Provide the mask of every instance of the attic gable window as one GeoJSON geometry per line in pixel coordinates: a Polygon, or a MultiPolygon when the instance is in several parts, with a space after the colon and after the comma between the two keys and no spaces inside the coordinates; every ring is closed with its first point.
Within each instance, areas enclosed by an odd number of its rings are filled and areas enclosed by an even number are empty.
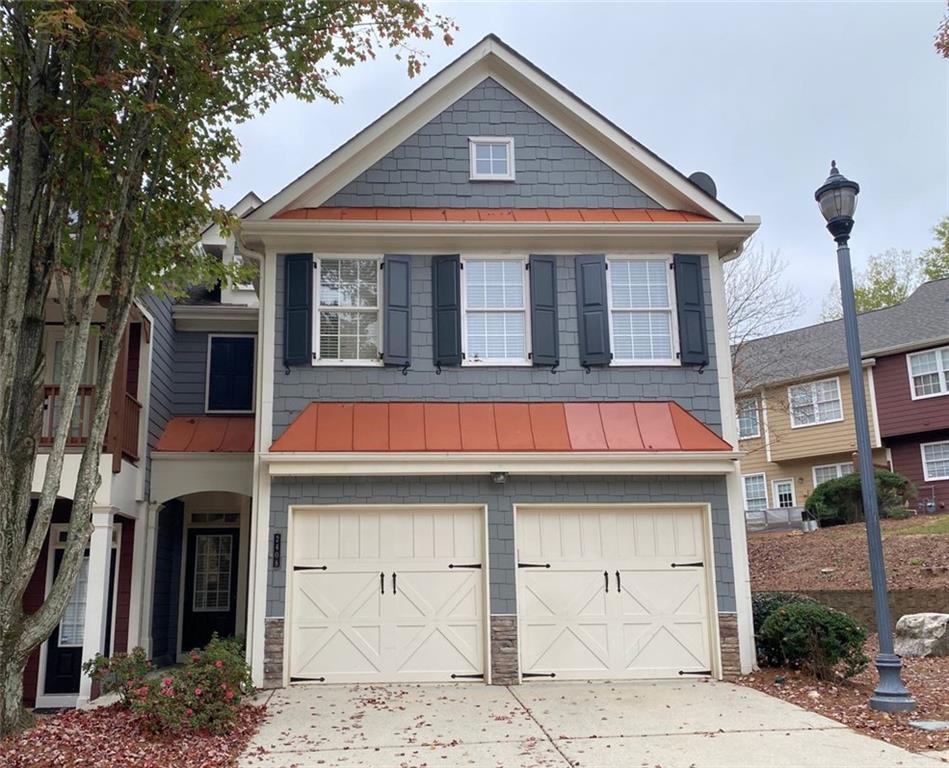
{"type": "Polygon", "coordinates": [[[515,177],[514,170],[514,140],[510,137],[469,137],[470,167],[470,179],[482,181],[501,180],[513,181],[515,177]]]}

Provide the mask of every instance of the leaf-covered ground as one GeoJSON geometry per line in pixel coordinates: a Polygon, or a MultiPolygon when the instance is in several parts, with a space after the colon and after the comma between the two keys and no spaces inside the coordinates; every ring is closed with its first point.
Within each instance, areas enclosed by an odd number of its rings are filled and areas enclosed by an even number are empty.
{"type": "MultiPolygon", "coordinates": [[[[785,590],[835,590],[870,589],[866,535],[863,523],[824,529],[812,533],[788,532],[753,534],[748,537],[752,591],[785,590]]],[[[888,582],[890,590],[925,589],[949,589],[949,535],[944,531],[949,515],[935,517],[916,517],[905,520],[884,520],[882,525],[888,582]]]]}
{"type": "Polygon", "coordinates": [[[193,733],[155,735],[146,730],[140,721],[128,711],[116,705],[86,711],[74,710],[55,715],[39,717],[34,728],[0,742],[0,768],[142,768],[223,768],[235,765],[237,758],[252,738],[265,715],[265,707],[242,706],[234,727],[227,736],[193,733]]]}
{"type": "MultiPolygon", "coordinates": [[[[849,681],[823,682],[793,670],[768,668],[739,679],[741,683],[843,723],[853,729],[898,746],[916,751],[949,751],[949,730],[929,733],[910,726],[909,720],[949,720],[949,657],[904,659],[903,678],[908,689],[918,703],[918,709],[912,713],[889,715],[871,710],[867,704],[877,680],[877,673],[872,664],[866,670],[849,681]]],[[[877,652],[875,635],[869,639],[864,649],[871,660],[877,652]]]]}

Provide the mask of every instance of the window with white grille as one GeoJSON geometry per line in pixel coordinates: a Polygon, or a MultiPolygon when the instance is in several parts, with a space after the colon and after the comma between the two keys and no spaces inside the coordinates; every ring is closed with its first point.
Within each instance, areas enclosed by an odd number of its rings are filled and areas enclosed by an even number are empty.
{"type": "Polygon", "coordinates": [[[195,538],[195,554],[193,600],[193,610],[197,612],[228,611],[230,607],[230,591],[232,560],[232,550],[233,536],[228,534],[198,534],[195,538]]]}
{"type": "Polygon", "coordinates": [[[945,480],[949,479],[949,441],[934,443],[922,444],[921,447],[924,470],[924,480],[929,481],[945,480]]]}
{"type": "Polygon", "coordinates": [[[315,287],[317,310],[314,314],[314,331],[316,362],[379,363],[379,351],[381,343],[380,302],[380,266],[378,258],[320,258],[315,261],[315,287]]]}
{"type": "Polygon", "coordinates": [[[746,511],[761,511],[767,509],[768,505],[765,474],[756,474],[743,476],[743,485],[746,511]]]}
{"type": "Polygon", "coordinates": [[[59,647],[81,647],[83,642],[88,576],[88,555],[83,560],[74,586],[59,626],[58,643],[59,647]]]}
{"type": "Polygon", "coordinates": [[[839,421],[843,418],[839,379],[835,378],[790,386],[788,392],[792,428],[839,421]]]}
{"type": "Polygon", "coordinates": [[[674,305],[670,265],[672,260],[666,257],[653,259],[610,259],[608,263],[609,303],[613,364],[673,364],[677,362],[674,340],[674,305]]]}
{"type": "Polygon", "coordinates": [[[738,419],[739,437],[742,439],[759,437],[760,433],[759,412],[757,398],[749,398],[738,401],[738,419]]]}
{"type": "Polygon", "coordinates": [[[469,141],[470,163],[470,180],[514,180],[515,176],[514,167],[514,139],[509,137],[470,137],[469,141]]]}
{"type": "Polygon", "coordinates": [[[464,316],[464,351],[466,364],[524,364],[528,363],[527,298],[526,262],[522,259],[464,259],[462,272],[464,316]]]}
{"type": "Polygon", "coordinates": [[[949,394],[949,347],[915,353],[907,355],[912,389],[912,399],[919,399],[949,394]]]}
{"type": "Polygon", "coordinates": [[[854,466],[852,462],[844,462],[835,464],[815,466],[813,468],[813,478],[815,487],[820,484],[827,481],[839,478],[854,472],[854,466]]]}

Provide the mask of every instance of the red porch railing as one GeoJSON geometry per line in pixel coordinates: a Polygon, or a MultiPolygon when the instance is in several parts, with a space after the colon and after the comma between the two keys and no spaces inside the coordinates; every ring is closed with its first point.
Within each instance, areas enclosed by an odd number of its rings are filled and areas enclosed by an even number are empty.
{"type": "MultiPolygon", "coordinates": [[[[122,403],[114,403],[106,432],[105,452],[117,453],[133,462],[139,460],[139,440],[142,405],[131,394],[123,393],[122,403]],[[108,438],[115,434],[119,439],[114,443],[108,438]]],[[[71,417],[67,445],[71,447],[84,446],[88,440],[94,411],[95,397],[95,386],[79,386],[76,403],[71,417]]],[[[43,447],[52,445],[56,430],[63,416],[60,387],[56,385],[46,385],[44,389],[45,401],[40,443],[43,447]]]]}

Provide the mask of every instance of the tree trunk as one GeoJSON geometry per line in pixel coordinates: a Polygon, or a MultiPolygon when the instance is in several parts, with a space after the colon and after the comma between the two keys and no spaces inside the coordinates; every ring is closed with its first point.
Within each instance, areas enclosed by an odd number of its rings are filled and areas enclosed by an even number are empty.
{"type": "Polygon", "coordinates": [[[28,657],[16,656],[9,656],[4,652],[0,657],[0,685],[2,685],[2,699],[0,699],[0,734],[9,734],[30,726],[33,721],[32,714],[23,707],[23,680],[25,668],[28,657]]]}

